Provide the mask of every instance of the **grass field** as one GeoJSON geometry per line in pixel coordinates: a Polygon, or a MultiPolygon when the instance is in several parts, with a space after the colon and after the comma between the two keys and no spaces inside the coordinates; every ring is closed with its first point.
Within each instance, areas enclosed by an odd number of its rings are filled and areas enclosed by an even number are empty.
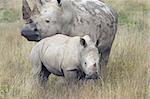
{"type": "Polygon", "coordinates": [[[31,71],[31,65],[28,59],[28,56],[32,47],[36,43],[29,42],[20,35],[20,30],[23,24],[23,20],[21,18],[21,0],[0,0],[0,99],[150,99],[150,4],[149,0],[104,0],[114,8],[118,11],[119,17],[118,31],[115,39],[113,45],[110,57],[109,59],[107,77],[106,81],[102,83],[102,86],[99,81],[95,84],[85,84],[82,86],[74,89],[70,89],[65,87],[61,88],[61,89],[55,86],[55,82],[57,81],[57,77],[50,77],[49,79],[48,88],[44,90],[44,89],[37,87],[32,88],[31,71]]]}

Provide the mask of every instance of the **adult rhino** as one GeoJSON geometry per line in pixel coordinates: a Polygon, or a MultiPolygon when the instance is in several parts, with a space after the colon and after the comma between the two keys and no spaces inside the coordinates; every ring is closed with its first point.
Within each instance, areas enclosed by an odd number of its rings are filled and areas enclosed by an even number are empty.
{"type": "Polygon", "coordinates": [[[92,79],[97,79],[98,77],[99,59],[99,55],[97,47],[97,43],[94,43],[88,35],[87,35],[83,37],[76,36],[74,37],[70,37],[65,35],[59,34],[49,37],[46,38],[37,43],[33,48],[30,55],[31,62],[33,66],[33,74],[35,79],[39,79],[38,80],[42,85],[46,83],[48,79],[48,78],[51,73],[58,76],[63,76],[68,83],[73,83],[83,78],[92,79]]]}
{"type": "Polygon", "coordinates": [[[92,39],[95,43],[95,41],[99,41],[99,45],[97,47],[99,51],[101,54],[102,59],[100,61],[100,66],[101,76],[103,77],[106,71],[106,67],[111,49],[112,44],[114,40],[117,29],[117,20],[118,18],[116,12],[110,7],[103,2],[99,0],[35,0],[35,3],[32,12],[26,0],[23,0],[22,13],[23,11],[23,18],[26,22],[25,26],[22,29],[21,33],[27,40],[32,41],[38,41],[46,37],[54,35],[60,33],[60,34],[64,34],[70,36],[76,36],[76,35],[80,36],[89,35],[92,39]]]}

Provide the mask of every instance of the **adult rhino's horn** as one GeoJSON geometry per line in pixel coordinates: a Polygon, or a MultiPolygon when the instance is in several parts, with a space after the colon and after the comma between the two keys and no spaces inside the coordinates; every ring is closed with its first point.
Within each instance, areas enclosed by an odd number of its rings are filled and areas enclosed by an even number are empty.
{"type": "Polygon", "coordinates": [[[26,20],[30,18],[31,14],[31,10],[27,1],[26,0],[22,0],[22,9],[23,19],[26,20]]]}

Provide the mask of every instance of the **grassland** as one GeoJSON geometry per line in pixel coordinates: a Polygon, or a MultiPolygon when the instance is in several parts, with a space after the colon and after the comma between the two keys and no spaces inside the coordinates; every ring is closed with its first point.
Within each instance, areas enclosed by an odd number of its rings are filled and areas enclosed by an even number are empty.
{"type": "Polygon", "coordinates": [[[119,15],[119,20],[118,31],[115,39],[113,45],[108,65],[107,80],[101,84],[98,82],[95,84],[85,84],[81,87],[76,88],[72,90],[66,87],[61,88],[55,87],[56,77],[50,77],[49,79],[48,88],[44,90],[44,89],[37,87],[32,88],[31,71],[31,65],[28,60],[28,56],[32,47],[36,43],[29,42],[20,35],[20,30],[24,22],[21,19],[21,0],[1,0],[0,3],[0,99],[150,99],[150,4],[149,0],[106,0],[107,3],[113,6],[117,11],[119,15]]]}

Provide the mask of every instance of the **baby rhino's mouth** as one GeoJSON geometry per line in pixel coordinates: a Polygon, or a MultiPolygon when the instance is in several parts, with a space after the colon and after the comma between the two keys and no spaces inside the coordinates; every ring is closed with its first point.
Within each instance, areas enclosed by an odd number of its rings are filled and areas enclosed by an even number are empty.
{"type": "Polygon", "coordinates": [[[85,78],[88,79],[99,79],[99,77],[97,73],[96,73],[92,75],[88,75],[88,73],[85,78]]]}

